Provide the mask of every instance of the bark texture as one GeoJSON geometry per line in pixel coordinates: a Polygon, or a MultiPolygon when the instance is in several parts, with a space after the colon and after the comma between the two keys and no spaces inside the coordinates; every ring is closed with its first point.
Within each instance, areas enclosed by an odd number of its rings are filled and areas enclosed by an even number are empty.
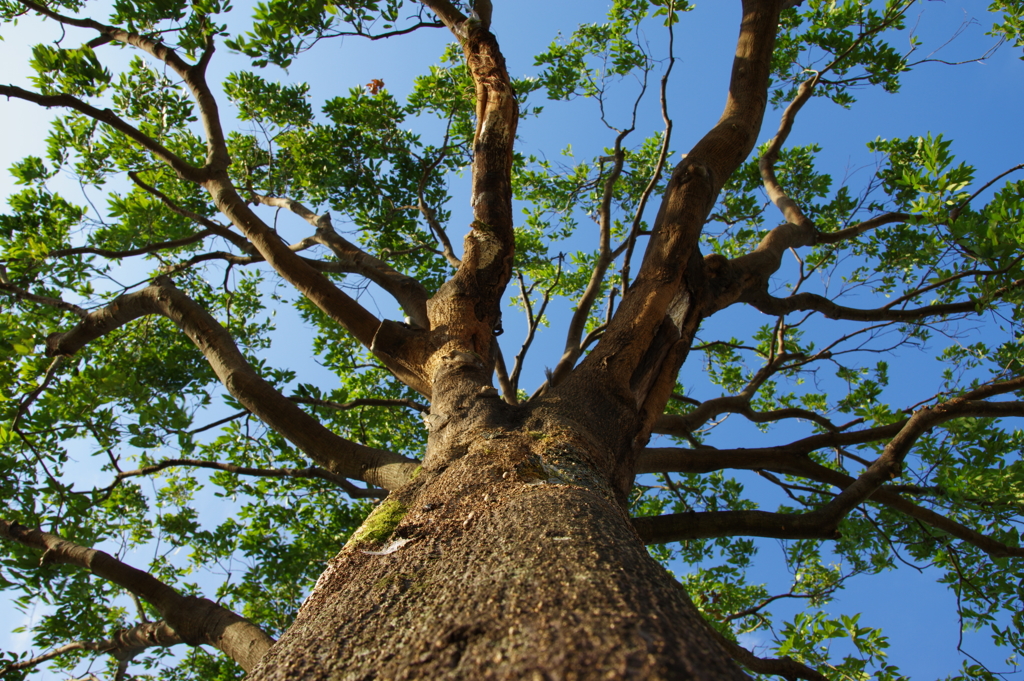
{"type": "Polygon", "coordinates": [[[678,583],[648,555],[600,468],[612,452],[563,416],[555,403],[515,408],[494,398],[461,423],[474,423],[445,439],[460,452],[440,452],[408,486],[393,493],[333,561],[300,611],[295,623],[248,678],[252,680],[403,679],[746,679],[709,633],[678,583]]]}

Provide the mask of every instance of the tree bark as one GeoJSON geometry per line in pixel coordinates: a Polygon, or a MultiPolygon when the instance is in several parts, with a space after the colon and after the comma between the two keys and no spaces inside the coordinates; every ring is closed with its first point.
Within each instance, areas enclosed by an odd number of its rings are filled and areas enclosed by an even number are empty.
{"type": "Polygon", "coordinates": [[[608,480],[613,451],[572,422],[556,400],[514,407],[497,399],[480,398],[465,414],[430,433],[435,444],[420,475],[386,499],[332,562],[301,609],[296,622],[248,677],[251,681],[345,679],[747,679],[713,638],[678,583],[646,552],[608,480]]]}

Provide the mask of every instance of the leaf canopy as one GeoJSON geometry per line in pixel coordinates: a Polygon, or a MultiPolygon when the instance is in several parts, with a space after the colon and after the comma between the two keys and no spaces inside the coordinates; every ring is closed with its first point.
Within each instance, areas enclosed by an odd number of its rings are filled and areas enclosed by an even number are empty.
{"type": "MultiPolygon", "coordinates": [[[[94,3],[3,0],[6,41],[19,41],[25,24],[43,41],[31,48],[29,81],[0,87],[3,96],[33,102],[55,114],[43,150],[11,164],[15,187],[0,218],[0,490],[6,519],[110,552],[188,595],[205,595],[276,636],[286,629],[327,563],[365,518],[385,490],[332,473],[232,391],[213,341],[195,341],[170,314],[147,314],[113,324],[64,353],[57,344],[99,311],[129,309],[129,298],[166,277],[230,336],[242,362],[284,403],[296,405],[342,440],[419,460],[426,445],[427,400],[268,258],[208,188],[219,143],[229,161],[222,174],[271,236],[332,286],[378,316],[418,324],[418,291],[436,295],[461,265],[458,239],[470,221],[462,194],[474,160],[478,94],[461,50],[436,31],[432,55],[403,55],[420,73],[404,83],[383,73],[340,94],[293,79],[305,59],[331,73],[341,39],[354,60],[366,39],[393,49],[443,23],[420,3],[269,0],[243,10],[215,0],[94,3]]],[[[930,423],[901,463],[899,476],[842,518],[836,539],[787,538],[780,549],[740,532],[651,544],[651,554],[673,569],[710,625],[726,637],[816,669],[830,679],[903,679],[884,632],[839,596],[847,586],[907,565],[925,569],[956,596],[955,627],[988,632],[1008,656],[1023,653],[1019,522],[1024,504],[1024,433],[1019,426],[1024,328],[1024,166],[993,169],[923,122],[914,136],[867,139],[852,175],[828,150],[837,133],[820,120],[948,68],[918,53],[933,46],[913,32],[919,3],[807,0],[783,11],[773,56],[766,127],[816,117],[821,138],[797,144],[769,132],[717,195],[699,243],[707,264],[756,262],[762,283],[735,294],[701,328],[649,447],[671,459],[642,470],[630,501],[635,517],[721,512],[811,513],[824,508],[879,458],[915,412],[962,398],[997,405],[930,423]],[[810,224],[816,237],[771,250],[783,226],[810,224]],[[773,553],[784,569],[766,576],[764,562],[773,553]]],[[[614,0],[605,16],[570,26],[533,56],[515,52],[513,82],[523,126],[513,162],[515,260],[501,327],[506,399],[523,400],[592,349],[637,273],[682,144],[689,109],[722,104],[689,100],[679,78],[700,78],[700,66],[674,62],[676,43],[701,32],[705,8],[668,0],[614,0]],[[561,367],[567,326],[569,365],[561,367]]],[[[77,641],[96,641],[160,614],[122,589],[77,567],[47,563],[22,544],[4,542],[0,586],[28,624],[36,653],[77,641]]],[[[150,648],[131,662],[135,678],[235,679],[242,669],[214,651],[150,648]]],[[[1024,4],[991,2],[991,39],[970,36],[980,59],[996,39],[1008,42],[996,56],[1019,53],[1024,4]]],[[[6,679],[82,669],[97,653],[80,648],[35,666],[27,649],[5,652],[6,679]]],[[[1001,660],[965,655],[950,679],[996,679],[1001,660]]],[[[509,56],[518,38],[492,23],[509,56]]]]}

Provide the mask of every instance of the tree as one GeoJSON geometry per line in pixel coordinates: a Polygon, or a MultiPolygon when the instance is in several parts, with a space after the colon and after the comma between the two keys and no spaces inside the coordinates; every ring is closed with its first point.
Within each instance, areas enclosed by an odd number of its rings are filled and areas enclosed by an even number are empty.
{"type": "MultiPolygon", "coordinates": [[[[863,85],[891,92],[928,58],[894,47],[914,2],[744,0],[724,112],[676,163],[671,95],[676,34],[701,29],[685,0],[615,0],[602,23],[584,24],[537,56],[535,76],[512,79],[492,27],[491,3],[265,0],[244,27],[220,0],[127,3],[93,10],[74,0],[8,0],[0,6],[7,24],[37,16],[57,29],[54,42],[33,47],[33,86],[0,85],[0,95],[56,111],[45,158],[27,157],[11,168],[21,188],[0,220],[3,418],[3,588],[19,592],[18,605],[52,604],[32,633],[41,654],[7,653],[3,678],[22,678],[51,664],[67,671],[99,655],[115,678],[220,679],[518,678],[744,678],[743,671],[802,679],[899,678],[880,631],[823,609],[852,576],[883,573],[901,560],[933,564],[956,594],[963,627],[991,627],[998,644],[1022,651],[1019,589],[1023,435],[1006,420],[1024,415],[1021,331],[1024,163],[979,180],[940,135],[874,140],[871,171],[839,188],[816,165],[820,146],[787,144],[801,111],[813,98],[850,108],[863,85]],[[401,103],[378,77],[314,109],[307,84],[274,82],[275,72],[331,38],[401,41],[444,30],[455,40],[401,103]],[[612,146],[555,162],[516,137],[518,123],[545,116],[539,98],[597,105],[612,146]],[[567,319],[562,353],[532,394],[526,393],[526,354],[559,308],[567,319]],[[748,574],[758,547],[753,537],[783,539],[792,590],[773,594],[748,574]],[[309,341],[330,379],[300,376],[296,352],[270,348],[279,309],[293,341],[309,341]],[[936,346],[942,368],[907,385],[889,385],[889,355],[906,362],[936,346]],[[737,635],[764,630],[775,638],[771,655],[742,648],[737,635]],[[768,613],[784,598],[807,604],[789,622],[768,613]],[[449,202],[465,170],[472,216],[449,202]],[[749,470],[785,497],[746,492],[749,470]],[[71,176],[92,204],[77,206],[62,187],[71,176]],[[214,77],[231,51],[251,67],[214,77]],[[725,310],[741,310],[744,328],[715,325],[725,310]],[[516,314],[526,318],[524,343],[507,342],[516,314]],[[169,657],[181,643],[220,650],[169,657]],[[758,148],[767,110],[780,124],[758,148]],[[676,579],[655,558],[687,570],[676,579]],[[374,311],[370,296],[394,301],[374,311]]],[[[1020,46],[1024,3],[993,1],[991,36],[1020,46]]],[[[956,678],[996,678],[985,665],[968,659],[956,678]]]]}

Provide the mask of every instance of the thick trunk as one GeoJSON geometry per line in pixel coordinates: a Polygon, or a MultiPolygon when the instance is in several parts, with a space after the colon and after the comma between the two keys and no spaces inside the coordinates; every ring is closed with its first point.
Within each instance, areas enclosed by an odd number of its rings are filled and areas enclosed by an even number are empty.
{"type": "Polygon", "coordinates": [[[391,495],[333,561],[300,611],[297,621],[248,679],[262,681],[292,679],[737,679],[746,678],[710,636],[680,586],[647,554],[602,471],[615,453],[562,417],[556,403],[525,409],[483,397],[457,419],[433,427],[431,449],[424,469],[409,485],[391,495]]]}

